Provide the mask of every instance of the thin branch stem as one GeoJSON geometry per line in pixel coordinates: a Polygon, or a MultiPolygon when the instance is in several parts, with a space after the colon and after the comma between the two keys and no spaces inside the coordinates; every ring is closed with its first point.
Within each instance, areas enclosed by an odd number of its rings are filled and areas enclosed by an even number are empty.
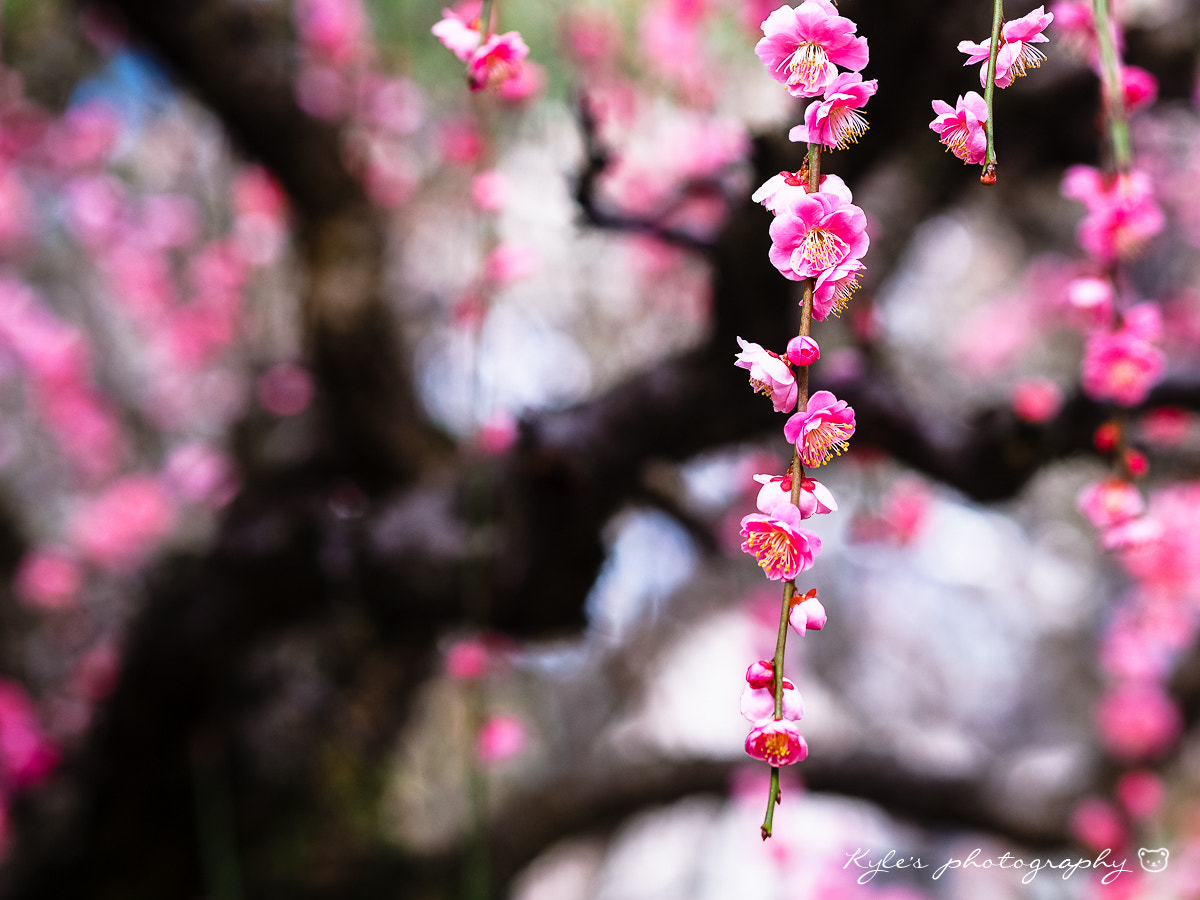
{"type": "Polygon", "coordinates": [[[994,184],[996,180],[996,159],[994,139],[994,116],[993,105],[995,89],[995,78],[998,53],[1001,41],[1001,34],[1004,21],[1003,10],[1003,0],[993,0],[993,20],[985,89],[985,101],[987,109],[987,121],[986,134],[987,142],[983,173],[980,181],[985,184],[994,184]]]}
{"type": "MultiPolygon", "coordinates": [[[[783,671],[790,612],[796,586],[794,580],[784,583],[773,668],[774,716],[777,721],[783,717],[783,671]]],[[[774,809],[780,798],[779,769],[772,766],[767,809],[760,831],[764,840],[772,835],[774,809]]],[[[809,278],[804,280],[804,287],[799,334],[805,337],[810,335],[815,279],[809,278]]],[[[809,143],[807,156],[808,190],[811,194],[820,190],[820,144],[809,143]]],[[[790,500],[793,505],[799,507],[802,481],[804,474],[798,448],[794,447],[790,470],[791,482],[790,500]]],[[[796,377],[798,389],[797,410],[802,411],[807,408],[809,386],[808,367],[803,365],[796,377]]]]}
{"type": "Polygon", "coordinates": [[[1132,153],[1125,109],[1120,62],[1116,51],[1115,30],[1109,0],[1093,0],[1094,21],[1100,57],[1105,113],[1108,125],[1113,167],[1119,173],[1126,173],[1132,168],[1132,153]]]}

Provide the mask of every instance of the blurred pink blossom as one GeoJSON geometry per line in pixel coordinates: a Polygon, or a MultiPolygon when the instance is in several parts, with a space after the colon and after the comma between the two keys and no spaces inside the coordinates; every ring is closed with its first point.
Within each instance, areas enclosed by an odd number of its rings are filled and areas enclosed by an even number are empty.
{"type": "Polygon", "coordinates": [[[315,388],[311,375],[305,368],[290,362],[281,362],[273,365],[257,379],[256,386],[258,399],[263,408],[275,415],[282,416],[291,416],[296,415],[308,408],[314,396],[315,388]]]}
{"type": "Polygon", "coordinates": [[[102,493],[80,503],[72,514],[67,529],[73,543],[85,558],[104,568],[116,571],[127,571],[143,561],[169,533],[175,524],[176,512],[172,499],[159,480],[147,475],[128,475],[110,484],[102,493]]]}
{"type": "Polygon", "coordinates": [[[1021,381],[1014,388],[1011,396],[1013,408],[1018,417],[1028,422],[1038,424],[1051,420],[1060,411],[1063,401],[1062,391],[1055,382],[1044,378],[1030,378],[1021,381]]]}
{"type": "Polygon", "coordinates": [[[495,764],[504,762],[519,754],[529,742],[526,727],[521,720],[511,716],[494,715],[487,718],[480,728],[477,746],[477,756],[483,764],[495,764]]]}
{"type": "Polygon", "coordinates": [[[1126,761],[1135,761],[1157,757],[1174,745],[1182,730],[1182,719],[1178,708],[1158,683],[1142,681],[1125,683],[1109,688],[1099,702],[1096,714],[1097,728],[1105,746],[1117,758],[1126,761]]]}
{"type": "Polygon", "coordinates": [[[19,791],[42,783],[59,762],[59,751],[44,735],[38,723],[34,705],[22,686],[12,680],[0,679],[0,796],[9,791],[19,791]]]}
{"type": "Polygon", "coordinates": [[[75,606],[83,581],[83,576],[78,561],[69,551],[54,547],[39,547],[29,552],[22,559],[17,571],[14,588],[17,597],[30,606],[45,609],[61,609],[75,606]]]}
{"type": "Polygon", "coordinates": [[[1081,386],[1086,394],[1097,400],[1110,400],[1124,406],[1134,406],[1144,402],[1152,388],[1162,377],[1165,371],[1166,362],[1164,353],[1148,341],[1126,330],[1115,332],[1096,332],[1089,337],[1083,354],[1081,386]]]}

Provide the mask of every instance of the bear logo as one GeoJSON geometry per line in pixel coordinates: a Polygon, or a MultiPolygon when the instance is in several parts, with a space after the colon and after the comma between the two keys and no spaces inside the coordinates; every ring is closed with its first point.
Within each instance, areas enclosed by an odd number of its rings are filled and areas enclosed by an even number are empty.
{"type": "Polygon", "coordinates": [[[1168,864],[1169,854],[1169,850],[1164,848],[1153,850],[1142,848],[1138,852],[1139,860],[1143,869],[1148,872],[1156,873],[1165,870],[1168,864]]]}

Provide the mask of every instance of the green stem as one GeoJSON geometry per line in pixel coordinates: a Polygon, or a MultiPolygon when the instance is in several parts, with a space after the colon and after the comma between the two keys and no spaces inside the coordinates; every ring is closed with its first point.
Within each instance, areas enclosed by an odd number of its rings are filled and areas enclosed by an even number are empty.
{"type": "Polygon", "coordinates": [[[1003,10],[1003,0],[993,0],[993,20],[984,97],[987,109],[987,118],[986,136],[987,140],[983,174],[980,182],[987,184],[995,184],[996,156],[994,142],[994,103],[996,63],[1001,39],[1001,33],[1004,21],[1003,10]]]}
{"type": "Polygon", "coordinates": [[[486,43],[493,33],[492,21],[493,13],[494,0],[483,0],[480,17],[480,22],[482,29],[483,36],[482,43],[486,43]]]}
{"type": "Polygon", "coordinates": [[[1113,166],[1118,173],[1127,173],[1132,167],[1132,155],[1128,125],[1126,119],[1120,64],[1116,49],[1114,29],[1109,0],[1093,0],[1094,20],[1099,50],[1106,118],[1108,123],[1113,166]]]}

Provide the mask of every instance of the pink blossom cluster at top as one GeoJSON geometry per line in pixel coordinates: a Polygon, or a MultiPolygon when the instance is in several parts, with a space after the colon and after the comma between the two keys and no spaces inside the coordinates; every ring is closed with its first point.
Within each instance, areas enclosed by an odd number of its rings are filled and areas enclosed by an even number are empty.
{"type": "MultiPolygon", "coordinates": [[[[980,165],[987,161],[989,118],[988,104],[977,92],[970,91],[959,97],[954,107],[940,100],[931,101],[935,118],[929,125],[949,151],[968,165],[980,165]]],[[[998,88],[1006,88],[1030,69],[1037,68],[1046,57],[1036,45],[1049,40],[1043,32],[1054,19],[1054,14],[1045,12],[1042,5],[1024,16],[1005,22],[1000,30],[995,64],[994,83],[998,88]]],[[[957,48],[968,56],[965,66],[980,63],[980,85],[986,89],[992,41],[990,37],[979,43],[963,40],[957,48]]],[[[994,181],[994,175],[985,175],[986,184],[994,181]]]]}

